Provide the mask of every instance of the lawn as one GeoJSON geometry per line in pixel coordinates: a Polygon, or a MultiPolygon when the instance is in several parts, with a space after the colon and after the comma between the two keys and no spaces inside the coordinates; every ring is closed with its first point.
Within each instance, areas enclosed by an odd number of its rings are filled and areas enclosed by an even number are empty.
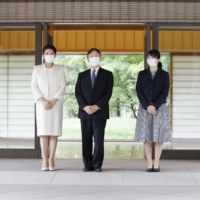
{"type": "MultiPolygon", "coordinates": [[[[105,139],[110,139],[125,140],[129,140],[127,139],[133,140],[135,132],[135,130],[136,120],[131,118],[123,118],[115,117],[108,120],[107,121],[105,136],[105,139]]],[[[63,121],[63,136],[59,139],[81,139],[81,133],[80,120],[76,118],[65,118],[63,121]]]]}

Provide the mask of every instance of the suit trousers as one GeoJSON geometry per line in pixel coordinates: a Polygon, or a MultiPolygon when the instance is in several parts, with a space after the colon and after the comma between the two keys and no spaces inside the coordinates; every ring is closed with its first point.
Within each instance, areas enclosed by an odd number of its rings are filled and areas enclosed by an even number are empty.
{"type": "Polygon", "coordinates": [[[108,120],[104,119],[81,119],[82,142],[82,148],[83,162],[85,167],[88,168],[95,168],[93,169],[101,168],[103,163],[104,155],[104,140],[106,121],[108,120]],[[93,137],[94,139],[94,152],[93,149],[93,137]]]}

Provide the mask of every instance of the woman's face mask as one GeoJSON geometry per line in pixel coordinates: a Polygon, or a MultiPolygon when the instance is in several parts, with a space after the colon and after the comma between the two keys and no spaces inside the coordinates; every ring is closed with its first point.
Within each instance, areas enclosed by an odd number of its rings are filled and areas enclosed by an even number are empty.
{"type": "Polygon", "coordinates": [[[53,63],[55,58],[55,56],[53,55],[44,55],[45,62],[48,63],[53,63]]]}
{"type": "Polygon", "coordinates": [[[147,58],[147,62],[150,67],[156,67],[157,65],[157,59],[155,58],[147,58]]]}
{"type": "Polygon", "coordinates": [[[50,63],[49,64],[54,62],[55,58],[56,55],[52,49],[46,49],[44,53],[44,59],[46,63],[50,63]]]}

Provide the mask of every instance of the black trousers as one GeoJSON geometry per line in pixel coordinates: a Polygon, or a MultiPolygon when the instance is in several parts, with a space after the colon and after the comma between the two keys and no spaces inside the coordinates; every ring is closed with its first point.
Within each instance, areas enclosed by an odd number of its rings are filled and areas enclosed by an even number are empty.
{"type": "Polygon", "coordinates": [[[104,155],[104,140],[106,121],[108,120],[104,119],[89,119],[87,120],[81,119],[82,140],[82,148],[83,162],[85,167],[88,168],[101,168],[103,163],[104,155]],[[93,149],[93,137],[94,139],[94,152],[93,149]]]}

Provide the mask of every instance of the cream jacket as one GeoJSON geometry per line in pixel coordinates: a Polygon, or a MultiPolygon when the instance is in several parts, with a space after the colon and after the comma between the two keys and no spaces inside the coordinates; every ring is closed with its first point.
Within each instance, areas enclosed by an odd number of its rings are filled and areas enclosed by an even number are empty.
{"type": "Polygon", "coordinates": [[[48,82],[45,65],[39,65],[35,66],[33,71],[31,83],[31,88],[34,96],[34,100],[36,103],[40,101],[37,100],[42,97],[47,100],[49,101],[53,99],[53,98],[57,98],[59,100],[56,102],[60,103],[62,103],[64,102],[64,98],[63,97],[65,92],[66,86],[66,80],[64,71],[64,67],[59,65],[54,65],[53,67],[51,81],[50,79],[48,84],[48,82]]]}

